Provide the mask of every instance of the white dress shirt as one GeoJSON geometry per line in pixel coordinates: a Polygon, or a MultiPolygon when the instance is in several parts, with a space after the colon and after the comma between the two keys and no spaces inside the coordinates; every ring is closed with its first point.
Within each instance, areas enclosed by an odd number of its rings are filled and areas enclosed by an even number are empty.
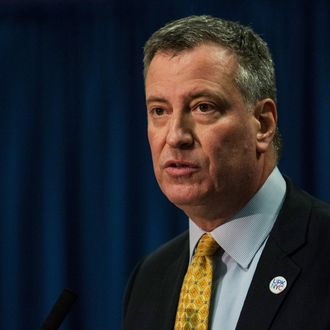
{"type": "MultiPolygon", "coordinates": [[[[222,225],[213,230],[211,234],[223,250],[222,252],[214,256],[214,296],[211,304],[210,329],[234,330],[244,303],[245,298],[252,280],[257,264],[266,242],[283,202],[286,190],[286,185],[285,181],[277,167],[276,167],[261,188],[251,200],[236,214],[222,225]]],[[[189,222],[190,246],[190,260],[197,243],[200,238],[205,232],[200,228],[190,219],[189,222]]]]}

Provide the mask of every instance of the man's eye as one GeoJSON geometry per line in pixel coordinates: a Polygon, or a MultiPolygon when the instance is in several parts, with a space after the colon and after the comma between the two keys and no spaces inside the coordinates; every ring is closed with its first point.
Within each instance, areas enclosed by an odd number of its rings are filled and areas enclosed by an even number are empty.
{"type": "Polygon", "coordinates": [[[160,108],[153,108],[151,111],[151,113],[155,116],[160,116],[164,115],[165,111],[164,109],[160,108]]]}
{"type": "Polygon", "coordinates": [[[207,112],[214,110],[214,107],[209,104],[205,103],[201,103],[203,104],[200,104],[195,108],[199,111],[204,113],[207,112]]]}

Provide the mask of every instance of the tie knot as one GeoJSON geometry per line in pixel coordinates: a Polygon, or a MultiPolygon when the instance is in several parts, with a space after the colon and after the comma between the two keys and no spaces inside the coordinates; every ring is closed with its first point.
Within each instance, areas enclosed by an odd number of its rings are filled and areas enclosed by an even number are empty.
{"type": "Polygon", "coordinates": [[[215,253],[219,248],[219,247],[218,243],[214,240],[210,234],[204,234],[199,241],[196,248],[195,255],[196,256],[211,256],[215,254],[215,253]]]}

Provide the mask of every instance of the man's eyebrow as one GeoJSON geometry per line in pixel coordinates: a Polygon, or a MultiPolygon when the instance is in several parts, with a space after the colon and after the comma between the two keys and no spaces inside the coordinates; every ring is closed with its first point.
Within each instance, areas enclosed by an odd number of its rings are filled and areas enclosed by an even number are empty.
{"type": "Polygon", "coordinates": [[[208,91],[195,91],[197,92],[192,92],[187,95],[187,99],[193,100],[194,99],[202,97],[207,97],[214,98],[219,100],[223,100],[225,99],[216,93],[208,91]]]}
{"type": "Polygon", "coordinates": [[[229,103],[227,99],[221,95],[220,95],[217,93],[212,92],[208,91],[195,91],[197,92],[192,92],[187,95],[187,99],[190,101],[192,101],[192,100],[204,97],[215,99],[215,101],[224,107],[229,107],[229,103]]]}
{"type": "MultiPolygon", "coordinates": [[[[195,91],[197,92],[192,92],[188,93],[185,97],[186,101],[190,102],[196,99],[204,97],[215,99],[216,102],[220,104],[224,107],[229,107],[229,104],[225,97],[222,96],[217,93],[212,92],[208,91],[195,91]]],[[[148,97],[147,96],[146,103],[149,104],[155,102],[155,103],[159,103],[168,104],[169,103],[167,99],[166,98],[161,96],[152,95],[148,97]]]]}
{"type": "MultiPolygon", "coordinates": [[[[210,92],[206,91],[199,91],[197,92],[192,92],[187,94],[186,98],[189,99],[193,99],[201,97],[211,97],[221,99],[223,98],[221,97],[215,93],[210,92]]],[[[152,95],[147,98],[147,102],[167,102],[166,98],[159,96],[154,96],[152,95]]]]}
{"type": "Polygon", "coordinates": [[[154,102],[164,103],[168,103],[168,102],[165,98],[158,96],[151,96],[147,98],[146,101],[147,104],[154,102]]]}

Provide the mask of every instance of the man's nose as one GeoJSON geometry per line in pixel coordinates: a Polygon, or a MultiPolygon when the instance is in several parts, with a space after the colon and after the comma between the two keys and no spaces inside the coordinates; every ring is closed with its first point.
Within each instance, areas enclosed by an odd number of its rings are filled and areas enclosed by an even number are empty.
{"type": "Polygon", "coordinates": [[[176,115],[172,114],[173,117],[170,120],[167,134],[166,141],[168,145],[174,148],[189,148],[193,146],[194,140],[193,133],[192,128],[193,130],[192,124],[189,119],[187,114],[185,115],[176,115]]]}

